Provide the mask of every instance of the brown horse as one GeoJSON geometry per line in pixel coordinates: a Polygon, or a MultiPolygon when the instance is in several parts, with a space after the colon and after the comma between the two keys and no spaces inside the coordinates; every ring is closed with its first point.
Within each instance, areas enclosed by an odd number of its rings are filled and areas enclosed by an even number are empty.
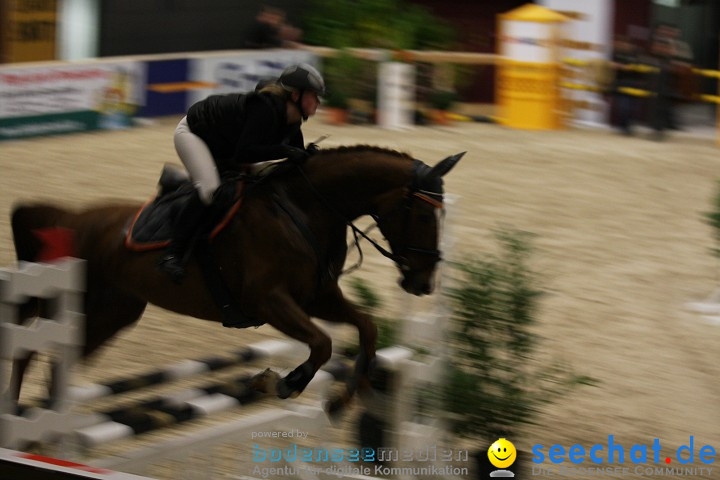
{"type": "MultiPolygon", "coordinates": [[[[355,146],[320,151],[301,166],[288,166],[270,179],[245,189],[242,206],[211,243],[213,257],[223,284],[247,321],[234,326],[268,324],[287,335],[310,346],[309,358],[284,378],[277,380],[274,391],[281,399],[299,394],[331,355],[331,339],[310,321],[313,317],[357,326],[362,353],[357,361],[356,380],[365,380],[375,353],[376,328],[369,317],[358,311],[343,295],[338,284],[347,253],[346,234],[354,219],[367,214],[374,217],[391,250],[383,252],[400,267],[402,288],[415,296],[432,293],[434,270],[439,259],[437,210],[443,207],[442,177],[459,161],[462,153],[445,159],[432,168],[406,154],[370,146],[355,146]]],[[[89,355],[123,328],[137,322],[148,302],[178,313],[212,321],[225,321],[216,300],[210,292],[197,257],[191,258],[184,282],[177,286],[155,268],[160,250],[137,252],[126,247],[123,234],[140,205],[118,204],[91,207],[81,212],[70,212],[52,205],[17,205],[12,214],[12,227],[18,260],[37,261],[44,246],[37,232],[54,227],[74,234],[74,256],[86,260],[87,280],[84,306],[86,323],[84,356],[89,355]]],[[[18,391],[27,362],[20,363],[15,370],[18,391]]]]}

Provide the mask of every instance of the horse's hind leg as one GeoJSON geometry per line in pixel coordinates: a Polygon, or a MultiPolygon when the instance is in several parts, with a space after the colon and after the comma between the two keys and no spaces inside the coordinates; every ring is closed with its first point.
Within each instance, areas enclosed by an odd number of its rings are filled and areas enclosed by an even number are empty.
{"type": "Polygon", "coordinates": [[[24,376],[26,371],[37,352],[29,351],[22,356],[14,359],[12,364],[11,377],[7,387],[11,399],[16,403],[19,401],[20,393],[24,376]]]}
{"type": "MultiPolygon", "coordinates": [[[[37,354],[35,351],[26,351],[25,353],[17,357],[12,360],[11,376],[7,386],[8,392],[11,398],[17,403],[20,397],[24,377],[26,372],[32,361],[37,354]]],[[[50,302],[45,301],[38,298],[30,298],[25,303],[18,305],[17,318],[19,325],[28,325],[34,318],[41,317],[49,317],[50,302]]]]}
{"type": "Polygon", "coordinates": [[[283,293],[271,294],[261,306],[258,313],[269,324],[283,333],[308,345],[310,349],[310,358],[276,383],[276,391],[279,398],[286,398],[300,394],[306,387],[320,367],[328,361],[332,353],[331,339],[324,332],[314,325],[306,313],[287,295],[283,293]]]}

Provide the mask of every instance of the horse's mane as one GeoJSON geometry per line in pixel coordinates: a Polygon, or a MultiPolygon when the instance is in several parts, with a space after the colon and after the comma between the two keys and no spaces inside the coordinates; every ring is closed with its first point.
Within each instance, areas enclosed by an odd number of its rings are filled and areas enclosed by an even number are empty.
{"type": "MultiPolygon", "coordinates": [[[[318,165],[327,165],[323,162],[331,161],[334,156],[341,155],[364,154],[375,154],[386,155],[397,159],[403,162],[411,162],[415,160],[410,154],[387,148],[364,144],[356,144],[358,145],[343,146],[321,149],[307,160],[311,161],[318,160],[318,165]]],[[[255,177],[254,183],[264,183],[268,178],[281,179],[297,178],[299,176],[298,171],[291,163],[281,164],[270,174],[262,177],[255,177]]]]}
{"type": "Polygon", "coordinates": [[[413,157],[409,154],[405,152],[402,152],[388,148],[364,144],[357,144],[359,145],[342,146],[319,150],[317,155],[328,155],[341,153],[364,153],[362,152],[385,154],[402,158],[412,161],[413,157]]]}

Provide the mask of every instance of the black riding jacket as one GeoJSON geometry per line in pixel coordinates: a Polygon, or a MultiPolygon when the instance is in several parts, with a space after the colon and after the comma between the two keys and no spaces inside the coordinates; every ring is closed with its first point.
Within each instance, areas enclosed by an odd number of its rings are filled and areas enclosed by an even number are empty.
{"type": "Polygon", "coordinates": [[[267,93],[253,93],[213,95],[192,105],[188,111],[187,121],[192,132],[202,138],[208,146],[221,173],[229,170],[236,171],[244,164],[283,158],[289,155],[292,149],[287,147],[304,148],[304,141],[301,129],[301,122],[288,124],[286,100],[279,96],[267,93]]]}

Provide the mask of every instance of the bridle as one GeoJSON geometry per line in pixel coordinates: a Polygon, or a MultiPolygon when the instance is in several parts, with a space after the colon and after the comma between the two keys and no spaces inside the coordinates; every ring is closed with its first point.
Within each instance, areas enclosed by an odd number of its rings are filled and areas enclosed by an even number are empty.
{"type": "Polygon", "coordinates": [[[406,271],[410,269],[407,257],[409,253],[430,256],[434,264],[441,260],[441,253],[439,249],[429,249],[411,245],[413,236],[411,231],[410,222],[414,204],[418,201],[423,201],[429,204],[434,208],[444,213],[443,198],[442,194],[425,191],[408,191],[402,204],[388,214],[383,218],[379,216],[373,216],[376,225],[394,215],[401,212],[405,215],[403,215],[400,243],[396,242],[393,249],[396,253],[389,252],[369,238],[368,239],[371,243],[387,257],[393,260],[402,271],[406,271]]]}
{"type": "Polygon", "coordinates": [[[434,265],[441,260],[441,253],[439,249],[429,249],[415,246],[411,244],[412,233],[410,229],[411,214],[414,204],[419,200],[427,203],[444,214],[443,194],[440,184],[431,188],[424,184],[424,172],[430,168],[419,160],[413,160],[413,178],[402,203],[383,216],[371,215],[375,223],[364,231],[356,227],[352,221],[344,219],[347,226],[352,229],[354,238],[353,246],[357,248],[359,256],[358,262],[342,272],[348,273],[360,267],[362,263],[363,255],[358,236],[364,238],[385,257],[391,259],[401,271],[409,271],[411,268],[408,261],[408,253],[430,256],[434,265]],[[391,247],[397,254],[385,248],[366,234],[382,222],[399,213],[403,213],[401,234],[402,238],[399,245],[396,241],[394,247],[391,241],[391,247]]]}
{"type": "Polygon", "coordinates": [[[304,171],[301,165],[295,165],[310,189],[328,210],[340,218],[352,230],[354,239],[352,246],[357,247],[359,258],[355,264],[341,272],[341,275],[349,273],[359,268],[362,264],[364,257],[360,244],[360,237],[364,238],[380,253],[394,262],[402,272],[411,270],[406,254],[411,253],[430,256],[435,264],[441,260],[441,252],[437,249],[428,249],[411,245],[410,240],[409,224],[414,203],[419,200],[430,204],[444,215],[443,193],[440,181],[428,185],[425,174],[432,169],[420,160],[413,159],[412,179],[403,202],[383,216],[377,215],[371,215],[374,221],[365,231],[361,230],[334,207],[315,187],[304,171]],[[403,242],[393,248],[399,253],[394,253],[381,245],[369,236],[368,232],[377,227],[382,221],[400,212],[404,213],[402,230],[403,242]]]}

